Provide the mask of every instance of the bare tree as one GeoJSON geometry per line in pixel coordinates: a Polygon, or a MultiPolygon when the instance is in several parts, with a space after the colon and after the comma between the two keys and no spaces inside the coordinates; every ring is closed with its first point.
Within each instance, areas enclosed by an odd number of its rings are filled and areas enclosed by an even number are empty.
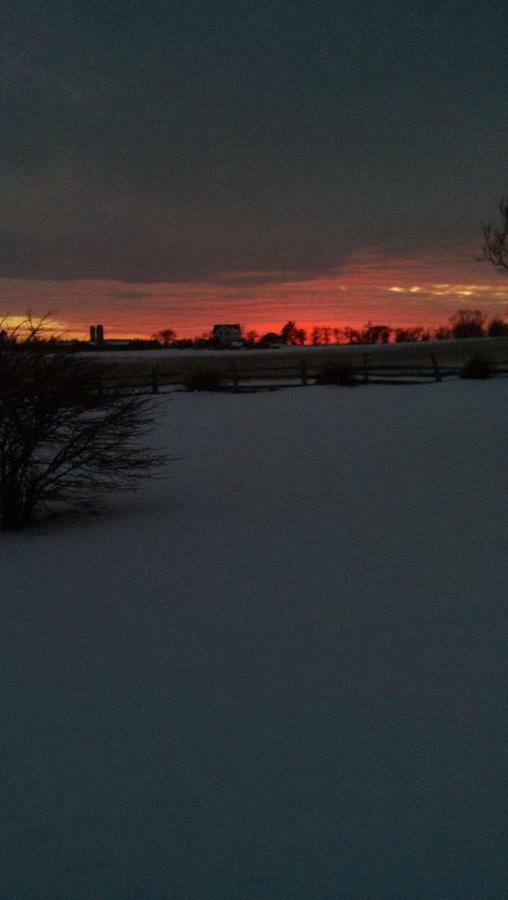
{"type": "Polygon", "coordinates": [[[168,348],[176,339],[176,333],[173,329],[169,328],[165,328],[157,332],[152,335],[152,339],[156,341],[160,344],[165,348],[168,348]]]}
{"type": "Polygon", "coordinates": [[[305,344],[306,337],[306,333],[305,329],[297,327],[296,322],[292,321],[288,321],[281,330],[280,335],[284,344],[289,345],[299,345],[301,346],[305,344]]]}
{"type": "Polygon", "coordinates": [[[361,343],[361,335],[359,331],[348,326],[343,328],[343,333],[346,343],[350,344],[357,344],[361,343]]]}
{"type": "Polygon", "coordinates": [[[54,343],[62,338],[62,332],[52,320],[52,315],[51,311],[39,318],[34,318],[31,311],[28,311],[24,317],[14,317],[7,314],[0,319],[0,348],[12,347],[30,344],[32,348],[37,345],[46,346],[48,342],[54,343]],[[15,318],[15,323],[11,324],[13,318],[15,318]]]}
{"type": "Polygon", "coordinates": [[[464,309],[456,312],[449,320],[451,328],[452,336],[459,339],[466,338],[479,337],[483,337],[487,318],[486,314],[480,310],[472,310],[464,309]]]}
{"type": "Polygon", "coordinates": [[[339,329],[332,329],[332,327],[324,325],[326,326],[313,326],[311,333],[311,343],[314,345],[329,345],[331,341],[331,336],[339,329]]]}
{"type": "Polygon", "coordinates": [[[378,325],[368,321],[360,334],[360,343],[369,344],[385,344],[389,342],[389,338],[392,331],[391,327],[383,324],[378,325]]]}
{"type": "Polygon", "coordinates": [[[494,317],[489,324],[487,333],[489,337],[508,337],[508,323],[498,317],[494,317]]]}
{"type": "Polygon", "coordinates": [[[439,340],[449,340],[453,337],[451,327],[445,326],[440,326],[435,329],[434,334],[434,339],[439,340]]]}
{"type": "Polygon", "coordinates": [[[51,352],[52,344],[46,345],[46,352],[36,352],[31,341],[19,348],[12,333],[0,346],[0,518],[3,529],[18,529],[29,523],[39,510],[53,511],[63,505],[92,506],[98,495],[121,489],[134,489],[142,478],[152,475],[169,458],[144,445],[143,438],[152,430],[154,406],[136,390],[105,389],[106,365],[94,359],[85,359],[63,351],[51,352]]]}
{"type": "Polygon", "coordinates": [[[497,267],[508,269],[508,198],[502,198],[499,203],[499,211],[501,218],[501,224],[498,228],[489,223],[483,227],[483,231],[482,258],[488,261],[497,267]]]}
{"type": "Polygon", "coordinates": [[[430,340],[431,336],[430,330],[426,329],[422,326],[415,326],[403,328],[399,327],[394,330],[395,340],[396,343],[407,342],[421,342],[430,340]]]}

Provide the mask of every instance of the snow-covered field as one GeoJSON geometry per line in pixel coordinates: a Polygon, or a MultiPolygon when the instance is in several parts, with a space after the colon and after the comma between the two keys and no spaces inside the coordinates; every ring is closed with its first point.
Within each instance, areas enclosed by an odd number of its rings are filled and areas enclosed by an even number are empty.
{"type": "Polygon", "coordinates": [[[160,401],[159,444],[184,458],[169,465],[167,481],[147,483],[137,495],[117,498],[102,515],[70,516],[0,540],[2,599],[2,897],[11,900],[139,900],[168,897],[177,900],[371,900],[399,898],[506,898],[508,888],[506,861],[506,549],[508,541],[506,506],[506,380],[403,387],[311,388],[250,395],[180,394],[160,401]]]}
{"type": "Polygon", "coordinates": [[[233,362],[240,373],[300,365],[303,360],[307,366],[319,368],[329,365],[345,364],[362,365],[366,353],[371,366],[387,365],[432,366],[431,353],[441,365],[461,365],[477,353],[508,366],[508,337],[404,343],[381,345],[341,345],[292,347],[258,350],[212,350],[208,349],[135,351],[121,350],[87,354],[90,359],[97,358],[125,374],[149,373],[155,362],[160,366],[161,373],[187,373],[196,369],[217,370],[229,370],[233,362]]]}

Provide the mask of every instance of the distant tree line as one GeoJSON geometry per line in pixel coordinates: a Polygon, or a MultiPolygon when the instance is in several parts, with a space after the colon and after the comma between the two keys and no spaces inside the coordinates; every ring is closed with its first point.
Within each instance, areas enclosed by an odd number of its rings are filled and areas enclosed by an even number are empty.
{"type": "MultiPolygon", "coordinates": [[[[392,343],[415,342],[485,337],[501,337],[508,336],[508,323],[498,317],[488,317],[483,311],[464,309],[458,311],[449,319],[447,324],[432,328],[420,326],[394,327],[369,321],[362,328],[354,328],[347,326],[315,325],[309,330],[299,327],[295,321],[289,319],[279,332],[269,332],[263,335],[251,329],[243,332],[243,342],[246,347],[295,346],[356,345],[360,344],[375,345],[392,343]]],[[[211,333],[207,332],[194,338],[179,339],[173,329],[167,328],[159,331],[152,335],[152,344],[161,348],[187,349],[212,347],[217,346],[211,333]]]]}
{"type": "MultiPolygon", "coordinates": [[[[259,333],[253,329],[242,329],[242,343],[247,348],[264,348],[278,346],[369,345],[485,337],[508,337],[508,322],[498,317],[491,317],[479,310],[463,309],[454,314],[446,324],[433,328],[420,326],[392,327],[387,324],[368,322],[360,328],[332,325],[314,325],[309,329],[301,328],[293,319],[286,322],[279,332],[259,333]]],[[[54,334],[49,316],[33,322],[29,314],[18,326],[8,328],[5,320],[0,320],[0,348],[7,345],[15,349],[26,345],[27,336],[32,350],[43,349],[52,343],[55,352],[89,351],[97,349],[88,342],[75,339],[66,339],[63,334],[54,334]]],[[[175,330],[168,327],[155,332],[150,339],[135,339],[118,342],[104,342],[103,350],[192,349],[213,349],[221,346],[215,339],[210,330],[192,338],[179,338],[175,330]]]]}

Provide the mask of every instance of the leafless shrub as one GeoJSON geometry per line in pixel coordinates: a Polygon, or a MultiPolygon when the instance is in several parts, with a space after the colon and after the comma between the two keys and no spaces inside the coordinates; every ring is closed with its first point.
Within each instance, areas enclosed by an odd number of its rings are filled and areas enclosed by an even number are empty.
{"type": "Polygon", "coordinates": [[[221,377],[219,372],[212,370],[201,369],[189,372],[185,380],[185,389],[188,391],[216,391],[220,389],[221,383],[221,377]]]}
{"type": "Polygon", "coordinates": [[[92,506],[98,496],[116,490],[134,489],[142,479],[154,474],[168,458],[143,444],[143,439],[152,429],[154,404],[134,389],[104,389],[106,374],[104,364],[63,352],[52,353],[50,343],[44,352],[36,352],[30,340],[21,348],[13,349],[15,334],[11,343],[5,341],[0,353],[0,518],[3,529],[21,528],[30,522],[38,511],[54,509],[61,505],[92,506]]]}
{"type": "Polygon", "coordinates": [[[358,377],[351,367],[346,365],[330,365],[323,369],[317,376],[317,383],[321,385],[332,385],[352,387],[358,385],[359,381],[358,377]]]}
{"type": "Polygon", "coordinates": [[[494,367],[489,359],[480,355],[473,356],[464,363],[460,372],[460,378],[465,379],[487,379],[493,377],[495,373],[494,367]]]}

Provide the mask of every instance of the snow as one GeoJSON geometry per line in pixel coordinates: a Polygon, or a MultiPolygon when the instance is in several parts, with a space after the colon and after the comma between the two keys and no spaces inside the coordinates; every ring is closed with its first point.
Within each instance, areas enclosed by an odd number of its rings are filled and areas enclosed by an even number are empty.
{"type": "Polygon", "coordinates": [[[143,350],[103,350],[96,354],[87,352],[84,356],[92,359],[97,358],[106,363],[133,370],[150,369],[156,362],[163,371],[188,371],[194,368],[228,368],[234,363],[240,371],[264,369],[299,364],[303,361],[310,365],[322,365],[351,362],[361,365],[366,354],[370,365],[430,365],[432,353],[442,365],[458,365],[476,355],[486,356],[506,366],[508,359],[508,338],[474,338],[470,339],[367,345],[356,345],[280,346],[275,349],[194,349],[181,350],[173,349],[143,350]]]}
{"type": "Polygon", "coordinates": [[[1,539],[2,578],[3,844],[1,896],[34,900],[134,898],[304,900],[505,897],[506,730],[505,726],[506,572],[506,384],[504,380],[391,387],[313,387],[246,395],[180,394],[160,399],[159,445],[183,457],[169,466],[167,480],[147,483],[137,495],[116,498],[101,515],[73,515],[1,539]]]}
{"type": "MultiPolygon", "coordinates": [[[[128,360],[140,363],[144,361],[181,364],[187,360],[213,361],[213,359],[252,366],[265,365],[267,361],[279,364],[295,359],[319,360],[323,358],[341,359],[362,358],[367,353],[369,358],[387,362],[427,360],[431,353],[437,354],[442,361],[459,362],[477,353],[492,356],[506,362],[508,355],[508,341],[507,337],[493,338],[481,338],[438,340],[381,344],[341,344],[292,346],[281,345],[275,348],[262,348],[222,349],[198,348],[178,349],[172,348],[135,350],[123,349],[103,349],[97,354],[101,360],[116,363],[128,360]]],[[[89,350],[84,355],[89,356],[89,350]]]]}

